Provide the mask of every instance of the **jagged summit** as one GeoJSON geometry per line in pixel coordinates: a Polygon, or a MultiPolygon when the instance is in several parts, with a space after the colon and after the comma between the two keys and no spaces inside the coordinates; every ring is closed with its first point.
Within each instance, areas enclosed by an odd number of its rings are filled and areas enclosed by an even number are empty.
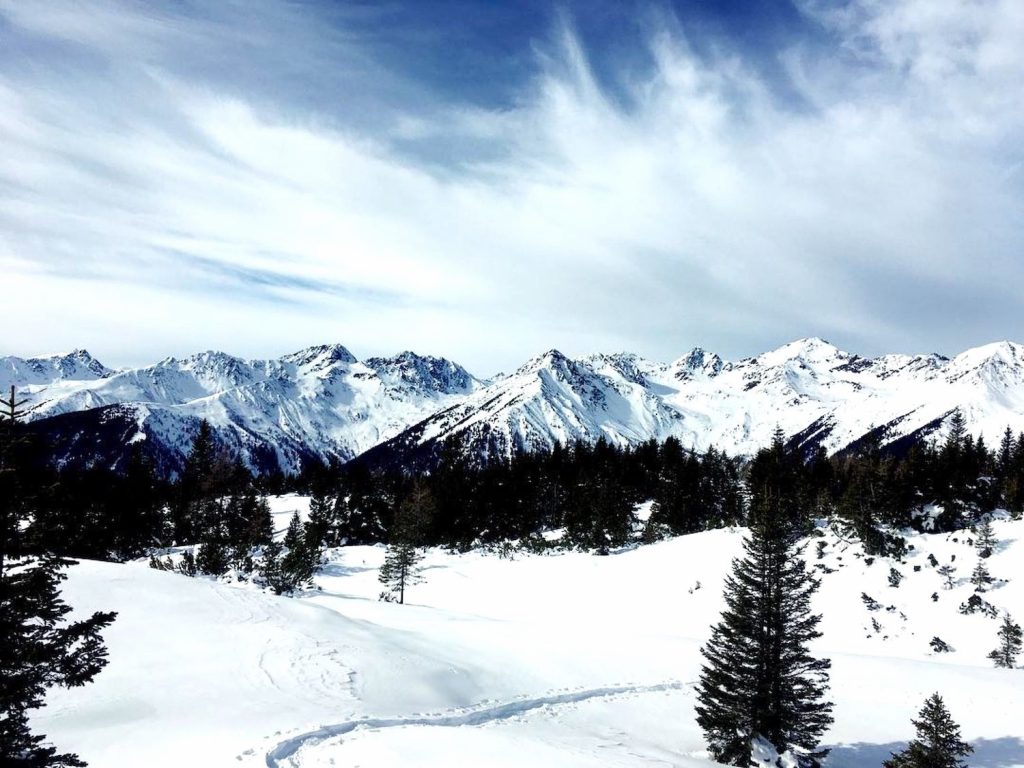
{"type": "Polygon", "coordinates": [[[409,351],[359,362],[342,344],[313,346],[274,360],[244,360],[216,350],[120,372],[106,369],[83,350],[46,358],[0,358],[0,388],[16,384],[35,401],[34,420],[83,412],[74,434],[86,434],[85,413],[107,414],[92,427],[100,431],[118,424],[118,441],[139,440],[179,462],[199,419],[205,418],[254,465],[296,469],[307,457],[346,460],[368,451],[429,451],[440,442],[457,435],[474,453],[501,454],[602,437],[621,445],[674,436],[699,451],[713,445],[734,454],[748,454],[767,443],[777,425],[796,443],[837,451],[853,444],[874,428],[882,431],[883,442],[940,438],[951,411],[960,406],[972,432],[996,443],[1006,426],[1024,431],[1024,345],[1006,341],[980,346],[955,356],[890,354],[868,359],[843,351],[822,339],[811,337],[732,363],[698,346],[669,365],[628,352],[569,357],[554,348],[535,356],[510,374],[482,382],[453,361],[409,351]]]}
{"type": "Polygon", "coordinates": [[[532,372],[542,368],[551,368],[564,366],[570,359],[557,349],[552,348],[528,360],[517,369],[516,373],[523,373],[532,372]]]}
{"type": "Polygon", "coordinates": [[[389,377],[413,387],[421,387],[443,393],[467,393],[479,387],[480,382],[461,366],[449,360],[432,356],[422,356],[410,351],[406,351],[387,358],[379,357],[368,358],[364,364],[382,377],[389,377]]]}
{"type": "Polygon", "coordinates": [[[336,344],[315,345],[289,354],[282,357],[282,361],[301,366],[316,363],[323,366],[339,363],[350,364],[357,362],[357,358],[343,345],[335,343],[336,344]]]}
{"type": "Polygon", "coordinates": [[[77,349],[67,353],[39,356],[25,359],[16,357],[0,358],[0,381],[5,388],[13,384],[27,383],[38,384],[53,381],[84,381],[107,377],[113,372],[96,359],[86,349],[77,349]]]}
{"type": "Polygon", "coordinates": [[[714,376],[720,373],[728,364],[717,354],[698,346],[693,348],[688,354],[672,363],[671,367],[676,378],[684,378],[699,373],[709,376],[714,376]]]}

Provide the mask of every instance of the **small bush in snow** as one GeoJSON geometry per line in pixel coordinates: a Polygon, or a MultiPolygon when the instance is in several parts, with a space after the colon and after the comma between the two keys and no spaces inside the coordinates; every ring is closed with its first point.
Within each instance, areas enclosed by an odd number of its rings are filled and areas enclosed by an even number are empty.
{"type": "Polygon", "coordinates": [[[970,596],[966,602],[961,604],[959,608],[959,612],[965,615],[969,615],[977,613],[993,618],[998,615],[998,611],[994,606],[983,599],[977,593],[970,596]]]}
{"type": "Polygon", "coordinates": [[[956,569],[952,566],[947,564],[942,566],[937,569],[937,573],[943,578],[944,588],[948,590],[953,588],[954,584],[954,576],[956,569]]]}

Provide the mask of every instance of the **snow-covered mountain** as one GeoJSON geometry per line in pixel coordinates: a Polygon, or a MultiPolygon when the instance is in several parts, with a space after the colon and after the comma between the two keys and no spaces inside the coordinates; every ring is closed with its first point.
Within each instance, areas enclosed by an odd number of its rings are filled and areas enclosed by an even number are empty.
{"type": "Polygon", "coordinates": [[[143,441],[170,470],[176,468],[188,450],[200,421],[207,418],[222,439],[255,467],[296,469],[307,456],[347,460],[482,387],[482,383],[451,361],[406,352],[391,358],[374,358],[361,363],[342,345],[315,346],[274,360],[245,360],[220,352],[205,352],[182,359],[170,358],[144,368],[110,371],[81,351],[65,357],[23,360],[16,358],[0,359],[0,387],[16,386],[33,401],[32,420],[46,420],[47,431],[65,461],[89,464],[91,451],[102,461],[118,458],[108,453],[115,445],[143,441]]]}
{"type": "Polygon", "coordinates": [[[847,353],[820,339],[808,337],[757,356],[730,363],[700,347],[670,364],[652,362],[631,354],[596,355],[573,360],[553,350],[531,360],[521,368],[434,415],[374,451],[382,456],[395,451],[425,455],[442,440],[457,434],[480,451],[507,453],[514,450],[548,448],[556,442],[593,441],[601,437],[620,445],[676,436],[687,446],[702,450],[712,445],[735,454],[748,454],[769,442],[777,426],[797,445],[822,445],[831,453],[849,446],[875,430],[885,443],[924,438],[941,431],[953,409],[960,406],[972,433],[984,435],[990,445],[997,442],[1008,425],[1016,432],[1024,429],[1024,346],[1006,341],[969,350],[951,359],[936,355],[888,355],[870,359],[847,353]]]}
{"type": "Polygon", "coordinates": [[[553,349],[532,359],[513,372],[484,382],[451,361],[406,352],[389,358],[370,358],[360,363],[343,345],[316,346],[273,360],[244,360],[215,351],[135,369],[111,371],[82,350],[57,358],[0,358],[0,387],[17,386],[35,402],[32,419],[41,420],[64,461],[111,461],[118,446],[142,441],[171,468],[181,462],[200,419],[208,419],[226,441],[256,467],[294,469],[308,456],[345,461],[373,449],[374,460],[412,453],[425,455],[449,436],[460,435],[475,451],[499,454],[603,437],[619,445],[676,436],[687,446],[700,449],[713,445],[735,454],[749,454],[768,442],[777,426],[795,443],[838,452],[877,429],[884,442],[915,440],[939,433],[954,408],[961,407],[971,431],[995,445],[1006,427],[1024,431],[1024,346],[1007,341],[974,348],[954,357],[891,354],[871,359],[847,353],[820,339],[808,337],[754,357],[731,362],[699,347],[671,363],[654,362],[629,353],[594,355],[572,359],[553,349]]]}

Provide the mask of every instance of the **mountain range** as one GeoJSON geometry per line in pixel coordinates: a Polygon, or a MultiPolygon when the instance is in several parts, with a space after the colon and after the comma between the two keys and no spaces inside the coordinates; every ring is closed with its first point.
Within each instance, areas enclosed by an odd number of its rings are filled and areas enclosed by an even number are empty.
{"type": "Polygon", "coordinates": [[[554,349],[532,358],[512,373],[481,380],[450,360],[408,353],[359,361],[341,344],[316,346],[272,360],[245,360],[220,352],[205,352],[182,359],[170,358],[142,368],[111,370],[83,350],[45,358],[0,357],[0,388],[14,386],[31,400],[33,429],[45,434],[63,465],[119,464],[132,444],[140,443],[165,471],[177,471],[202,420],[207,419],[224,443],[257,470],[295,470],[311,459],[345,461],[361,456],[376,462],[428,456],[449,437],[456,436],[476,455],[498,455],[602,437],[621,445],[674,436],[698,451],[713,445],[732,454],[751,454],[780,428],[792,444],[806,448],[821,446],[831,453],[845,450],[873,432],[886,444],[901,444],[940,435],[953,409],[960,408],[971,432],[993,445],[1007,428],[1024,431],[1024,345],[1004,341],[970,349],[956,356],[888,354],[870,359],[846,352],[819,338],[806,338],[753,357],[730,362],[699,347],[670,363],[655,362],[627,352],[570,358],[554,349]]]}

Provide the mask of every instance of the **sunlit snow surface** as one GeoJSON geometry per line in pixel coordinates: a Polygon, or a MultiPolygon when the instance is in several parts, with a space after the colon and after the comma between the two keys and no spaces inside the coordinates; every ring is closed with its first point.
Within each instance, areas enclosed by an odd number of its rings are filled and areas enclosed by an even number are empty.
{"type": "MultiPolygon", "coordinates": [[[[378,602],[381,547],[333,549],[317,581],[320,590],[293,599],[272,597],[247,584],[227,584],[154,571],[142,563],[119,565],[84,562],[72,569],[65,595],[78,610],[117,609],[120,617],[107,634],[111,662],[91,686],[54,693],[34,724],[61,748],[77,751],[93,766],[464,766],[686,766],[708,762],[693,710],[699,651],[721,609],[721,580],[741,541],[742,530],[720,530],[680,538],[603,557],[577,553],[499,559],[495,554],[429,552],[425,583],[410,590],[408,606],[378,602]]],[[[971,766],[1024,766],[1024,670],[995,670],[985,656],[995,646],[998,620],[956,611],[972,592],[966,580],[977,560],[966,534],[913,536],[914,549],[903,564],[880,558],[867,566],[859,548],[827,534],[824,558],[807,549],[823,580],[815,605],[825,616],[817,652],[832,657],[836,724],[825,740],[834,747],[828,765],[874,768],[913,733],[910,721],[928,694],[939,690],[976,751],[971,766]],[[947,592],[927,555],[956,566],[960,584],[947,592]],[[933,655],[928,641],[939,635],[955,652],[933,655]],[[907,577],[897,589],[887,583],[893,565],[907,577]],[[872,613],[860,598],[865,592],[882,606],[872,613]]],[[[985,598],[1024,619],[1024,522],[999,521],[994,526],[1002,545],[987,563],[998,582],[985,598]]],[[[273,502],[279,528],[309,501],[286,496],[273,502]]]]}

